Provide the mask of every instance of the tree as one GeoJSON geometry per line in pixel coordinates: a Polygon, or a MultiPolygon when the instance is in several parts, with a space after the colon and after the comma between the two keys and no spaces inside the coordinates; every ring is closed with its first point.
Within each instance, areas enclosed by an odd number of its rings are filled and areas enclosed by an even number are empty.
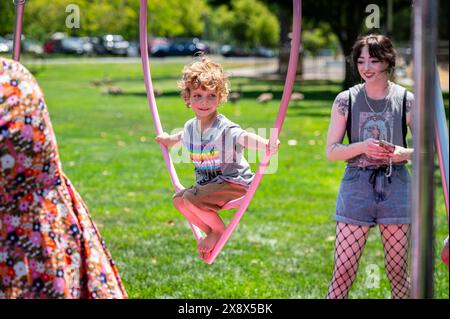
{"type": "Polygon", "coordinates": [[[48,37],[49,34],[58,31],[65,31],[65,21],[67,13],[65,11],[68,2],[63,0],[53,0],[50,6],[47,0],[35,0],[31,1],[26,1],[25,5],[23,21],[23,31],[26,36],[37,39],[42,40],[48,37]]]}
{"type": "MultiPolygon", "coordinates": [[[[339,41],[340,46],[346,58],[345,71],[345,78],[342,87],[347,88],[354,84],[356,79],[349,60],[352,46],[359,35],[372,32],[377,33],[387,34],[386,25],[386,12],[387,0],[362,0],[358,1],[348,0],[335,1],[323,0],[302,0],[302,15],[304,19],[314,22],[316,27],[319,27],[320,23],[325,22],[331,27],[331,31],[335,34],[339,41]],[[376,4],[380,9],[380,17],[381,25],[379,29],[366,29],[363,22],[370,13],[366,12],[366,9],[369,4],[376,4]]],[[[289,17],[292,13],[292,0],[280,0],[275,2],[279,9],[279,18],[282,32],[281,37],[283,44],[287,41],[287,33],[290,29],[291,20],[289,17]]],[[[397,0],[392,0],[394,7],[394,14],[411,6],[411,1],[397,0]]],[[[404,29],[405,23],[407,29],[410,25],[410,20],[406,21],[397,18],[392,34],[395,38],[396,27],[399,25],[404,29]]],[[[269,4],[274,4],[274,0],[264,0],[269,4]]]]}
{"type": "Polygon", "coordinates": [[[313,0],[315,1],[304,1],[302,10],[304,16],[316,21],[324,21],[328,22],[331,28],[338,38],[343,53],[346,58],[345,69],[345,78],[343,84],[343,88],[347,88],[353,85],[355,80],[350,59],[352,45],[356,41],[357,37],[361,34],[363,21],[367,14],[365,11],[367,4],[376,2],[376,0],[344,1],[334,2],[336,1],[313,0]]]}
{"type": "Polygon", "coordinates": [[[220,43],[234,43],[233,34],[231,30],[228,26],[232,24],[233,20],[233,16],[232,12],[227,5],[220,5],[220,6],[211,11],[211,17],[207,20],[207,24],[206,28],[207,30],[206,39],[209,40],[220,43]]]}
{"type": "Polygon", "coordinates": [[[179,21],[183,28],[183,33],[180,35],[195,36],[201,36],[205,27],[204,16],[209,15],[210,13],[210,9],[205,0],[193,0],[187,1],[183,0],[179,2],[177,9],[181,11],[181,15],[179,21]]]}
{"type": "MultiPolygon", "coordinates": [[[[123,35],[126,39],[137,39],[139,31],[139,0],[98,0],[94,1],[88,0],[52,0],[50,5],[48,0],[26,0],[24,15],[24,33],[29,37],[41,40],[45,39],[54,32],[63,32],[70,35],[83,36],[87,35],[92,36],[110,33],[123,35]],[[70,13],[65,11],[69,5],[75,5],[79,7],[80,15],[80,28],[70,28],[66,26],[66,20],[70,13]]],[[[149,19],[149,32],[154,36],[198,36],[202,34],[204,27],[203,17],[209,10],[206,0],[192,0],[188,2],[184,0],[166,0],[164,1],[149,1],[148,5],[149,19]]],[[[2,15],[1,33],[13,32],[13,6],[11,1],[0,0],[0,7],[2,15]],[[5,15],[7,20],[2,19],[5,15]],[[3,21],[10,21],[4,24],[3,21]]]]}
{"type": "Polygon", "coordinates": [[[339,45],[337,38],[327,23],[323,22],[317,27],[314,27],[304,19],[303,24],[301,39],[303,50],[313,56],[317,56],[322,49],[331,49],[334,55],[335,54],[339,45]]]}
{"type": "MultiPolygon", "coordinates": [[[[345,77],[342,88],[346,89],[354,84],[358,80],[352,67],[350,58],[352,46],[360,34],[376,33],[387,34],[386,17],[387,13],[386,0],[377,0],[341,1],[337,2],[322,0],[304,1],[303,12],[304,16],[314,20],[318,22],[323,21],[328,22],[339,41],[343,53],[346,58],[345,69],[345,77]],[[380,9],[380,27],[371,29],[367,28],[364,22],[372,12],[366,12],[369,4],[376,4],[380,9]]],[[[394,13],[411,6],[410,1],[393,1],[394,13]]],[[[410,25],[410,21],[395,20],[399,23],[410,25]]],[[[395,27],[391,36],[395,39],[395,27]]]]}
{"type": "Polygon", "coordinates": [[[199,36],[203,33],[204,25],[203,16],[210,11],[205,0],[193,0],[189,1],[181,0],[167,0],[163,1],[149,1],[149,18],[150,24],[148,30],[154,36],[166,36],[170,37],[189,36],[199,36]]]}
{"type": "Polygon", "coordinates": [[[0,35],[4,35],[6,34],[13,33],[14,27],[14,6],[12,2],[13,1],[0,1],[0,12],[1,16],[0,31],[0,35]]]}
{"type": "Polygon", "coordinates": [[[234,42],[239,45],[248,48],[260,46],[273,47],[277,46],[279,41],[279,25],[276,16],[272,14],[264,4],[258,0],[231,0],[230,6],[222,5],[213,13],[211,24],[223,33],[221,37],[229,41],[234,42]]]}
{"type": "Polygon", "coordinates": [[[279,46],[281,32],[280,31],[280,21],[283,21],[278,16],[278,12],[280,7],[278,1],[253,0],[249,1],[239,0],[208,0],[208,4],[214,8],[212,20],[212,25],[217,25],[220,31],[218,35],[220,38],[229,36],[232,39],[244,44],[250,42],[250,46],[263,45],[271,47],[279,46]],[[261,34],[256,39],[250,35],[255,29],[260,29],[255,32],[261,34]],[[244,34],[246,31],[246,27],[254,30],[249,32],[246,39],[244,34]],[[236,22],[233,20],[237,18],[242,21],[236,22]],[[258,22],[254,26],[254,21],[258,22]]]}

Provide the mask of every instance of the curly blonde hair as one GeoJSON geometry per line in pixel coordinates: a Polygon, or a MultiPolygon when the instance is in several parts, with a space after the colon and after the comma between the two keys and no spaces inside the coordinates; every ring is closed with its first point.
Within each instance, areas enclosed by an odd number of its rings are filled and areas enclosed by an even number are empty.
{"type": "Polygon", "coordinates": [[[205,90],[214,90],[218,97],[219,105],[226,102],[229,94],[229,85],[228,76],[224,71],[221,65],[212,61],[211,59],[203,55],[199,57],[199,61],[196,61],[191,64],[184,67],[182,73],[182,78],[178,83],[178,88],[181,89],[181,95],[189,108],[190,90],[201,88],[205,90]]]}

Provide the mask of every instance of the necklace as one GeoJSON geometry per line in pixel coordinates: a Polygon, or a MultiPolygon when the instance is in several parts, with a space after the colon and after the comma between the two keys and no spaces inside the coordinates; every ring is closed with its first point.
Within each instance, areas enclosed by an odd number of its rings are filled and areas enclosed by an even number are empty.
{"type": "MultiPolygon", "coordinates": [[[[382,112],[375,112],[375,111],[368,101],[365,85],[363,89],[364,93],[365,100],[371,111],[376,114],[384,114],[387,109],[390,95],[391,93],[391,84],[392,83],[388,82],[388,92],[385,98],[386,100],[385,106],[382,112]]],[[[392,158],[389,158],[389,165],[385,175],[388,179],[392,174],[392,158]]],[[[391,134],[391,142],[392,144],[392,139],[393,137],[391,134]]]]}
{"type": "Polygon", "coordinates": [[[386,100],[385,106],[382,112],[376,112],[370,104],[368,100],[365,84],[363,89],[365,100],[366,102],[372,112],[378,114],[382,114],[387,110],[389,99],[391,92],[391,84],[392,83],[388,82],[388,93],[385,98],[386,100]]]}

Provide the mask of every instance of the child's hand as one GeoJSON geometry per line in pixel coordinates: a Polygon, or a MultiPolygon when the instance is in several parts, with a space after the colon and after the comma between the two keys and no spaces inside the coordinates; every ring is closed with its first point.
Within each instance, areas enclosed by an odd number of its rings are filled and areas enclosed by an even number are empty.
{"type": "Polygon", "coordinates": [[[280,140],[277,139],[276,143],[272,143],[272,145],[268,145],[270,144],[270,139],[268,139],[266,143],[266,151],[269,155],[273,155],[277,153],[279,149],[280,144],[281,144],[280,140]]]}
{"type": "Polygon", "coordinates": [[[155,137],[155,141],[160,144],[164,145],[167,147],[171,147],[179,143],[182,138],[183,133],[181,130],[180,132],[172,135],[169,135],[169,134],[165,132],[155,137]]]}
{"type": "Polygon", "coordinates": [[[155,137],[155,141],[159,144],[162,144],[167,146],[170,141],[170,135],[168,133],[164,132],[163,133],[155,137]]]}

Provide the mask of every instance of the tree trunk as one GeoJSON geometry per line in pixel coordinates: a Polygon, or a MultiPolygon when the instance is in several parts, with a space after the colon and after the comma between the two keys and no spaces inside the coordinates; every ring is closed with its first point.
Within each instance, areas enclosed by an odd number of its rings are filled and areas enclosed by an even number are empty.
{"type": "MultiPolygon", "coordinates": [[[[288,9],[288,7],[281,6],[280,9],[278,18],[280,23],[280,43],[278,59],[278,74],[285,76],[287,72],[289,62],[291,42],[291,38],[289,37],[292,27],[292,10],[288,9]]],[[[297,68],[297,74],[300,75],[302,74],[302,55],[299,51],[299,56],[297,68]]]]}
{"type": "Polygon", "coordinates": [[[280,25],[280,43],[284,45],[289,44],[290,40],[288,36],[291,31],[292,25],[291,26],[292,19],[291,14],[292,16],[292,11],[285,7],[281,6],[279,11],[278,18],[280,25]]]}
{"type": "Polygon", "coordinates": [[[351,57],[352,45],[354,41],[347,41],[351,43],[342,43],[341,41],[341,45],[343,50],[345,61],[345,77],[343,82],[342,85],[343,90],[346,90],[352,86],[359,82],[359,80],[358,71],[356,70],[351,57]]]}
{"type": "MultiPolygon", "coordinates": [[[[290,47],[282,47],[279,49],[278,62],[278,74],[281,75],[285,76],[287,73],[289,64],[290,52],[290,47]]],[[[303,67],[303,53],[302,55],[300,51],[298,54],[299,54],[296,74],[298,75],[302,75],[303,67]]]]}
{"type": "Polygon", "coordinates": [[[357,69],[353,64],[351,54],[353,45],[359,36],[361,27],[364,18],[363,9],[364,8],[356,6],[347,8],[343,11],[346,23],[344,23],[345,29],[341,24],[331,23],[332,29],[337,36],[343,52],[345,60],[345,77],[342,86],[343,90],[347,89],[360,81],[357,69]]]}

